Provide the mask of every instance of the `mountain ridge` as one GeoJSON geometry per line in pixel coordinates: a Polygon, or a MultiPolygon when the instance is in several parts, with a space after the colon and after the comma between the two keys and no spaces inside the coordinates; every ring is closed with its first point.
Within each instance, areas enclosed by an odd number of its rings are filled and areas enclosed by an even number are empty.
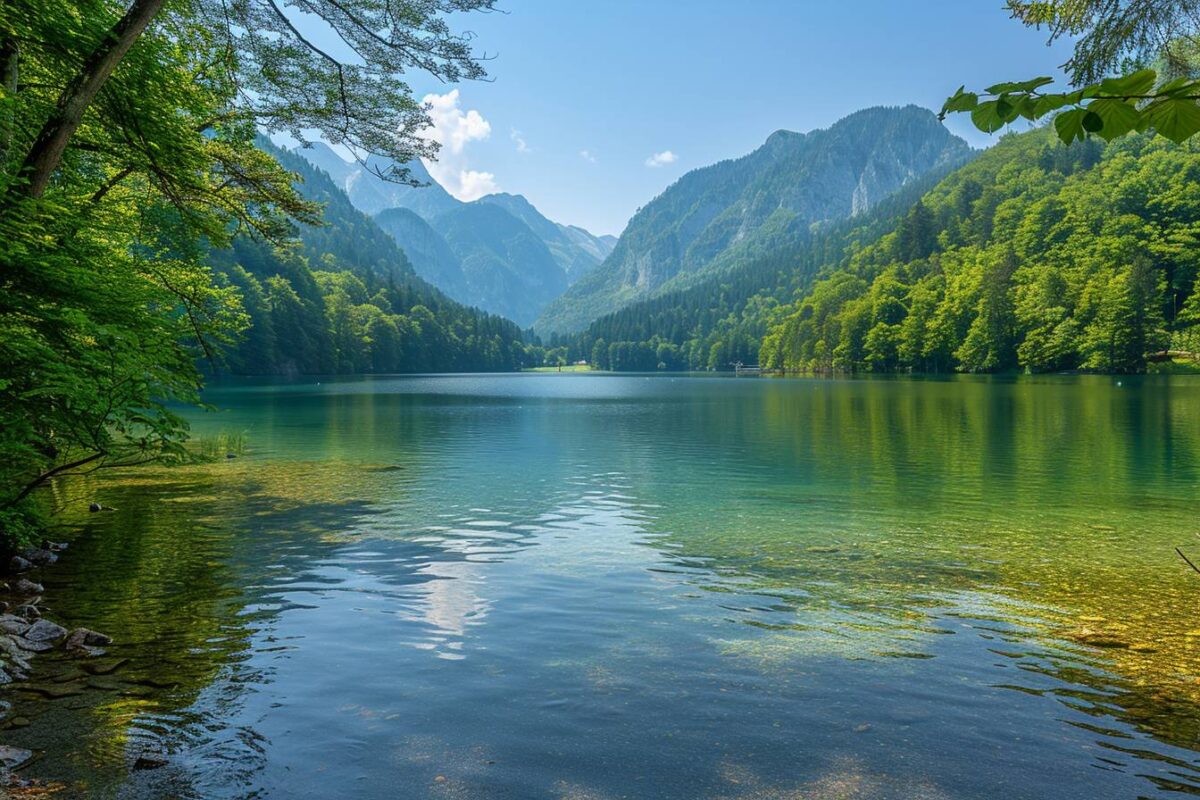
{"type": "Polygon", "coordinates": [[[860,214],[909,181],[938,166],[969,157],[970,147],[943,127],[932,112],[912,105],[903,107],[878,107],[860,110],[823,129],[802,133],[780,130],[773,133],[753,152],[688,172],[637,212],[604,262],[548,307],[534,325],[539,335],[579,332],[591,321],[633,302],[685,285],[693,276],[732,269],[736,263],[770,248],[805,239],[813,227],[860,214]]]}
{"type": "Polygon", "coordinates": [[[375,218],[404,251],[418,274],[457,301],[512,318],[525,326],[532,323],[544,307],[580,277],[601,263],[616,243],[612,237],[597,237],[582,227],[565,225],[547,219],[525,196],[498,192],[469,202],[459,201],[438,184],[419,160],[408,164],[411,178],[425,185],[416,187],[379,178],[393,167],[389,162],[371,157],[364,163],[348,162],[326,144],[317,142],[294,151],[330,176],[357,209],[375,218]],[[472,232],[464,227],[467,221],[492,227],[488,230],[472,232]],[[473,211],[480,206],[495,208],[496,212],[473,211]],[[543,247],[555,266],[548,269],[543,247]],[[530,237],[537,239],[541,247],[532,244],[530,237]]]}

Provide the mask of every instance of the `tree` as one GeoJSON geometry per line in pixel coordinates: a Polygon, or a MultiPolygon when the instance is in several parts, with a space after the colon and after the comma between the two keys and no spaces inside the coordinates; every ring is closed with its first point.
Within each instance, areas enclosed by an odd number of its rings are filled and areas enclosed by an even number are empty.
{"type": "MultiPolygon", "coordinates": [[[[453,33],[444,17],[447,13],[491,9],[495,0],[398,0],[384,4],[354,0],[242,0],[135,0],[108,25],[111,3],[94,0],[75,13],[26,0],[8,4],[0,42],[0,72],[7,74],[29,58],[29,50],[67,42],[79,61],[66,61],[61,90],[21,159],[15,190],[40,198],[87,115],[97,113],[102,91],[148,30],[163,41],[196,42],[210,55],[203,65],[208,77],[233,89],[205,127],[238,121],[289,134],[306,143],[315,131],[331,143],[343,145],[364,162],[368,154],[382,154],[394,162],[385,177],[407,180],[407,161],[436,155],[437,144],[421,134],[431,124],[424,107],[413,98],[403,76],[412,69],[421,69],[447,82],[484,77],[486,71],[471,49],[470,37],[453,33]],[[306,25],[317,18],[354,53],[353,59],[338,58],[300,31],[301,15],[306,25]],[[56,12],[81,20],[84,36],[67,37],[53,26],[60,18],[56,12]]],[[[117,122],[136,129],[136,121],[123,116],[117,122]]]]}
{"type": "MultiPolygon", "coordinates": [[[[218,282],[209,266],[212,252],[244,234],[281,244],[293,235],[292,223],[319,224],[318,207],[297,195],[292,176],[258,145],[258,129],[322,136],[361,155],[375,153],[403,162],[437,150],[421,133],[429,120],[400,77],[414,67],[451,81],[484,75],[467,37],[451,33],[446,13],[490,8],[491,0],[303,0],[129,0],[9,0],[0,16],[0,431],[0,515],[19,514],[36,488],[70,471],[182,458],[186,426],[171,404],[196,402],[201,381],[197,357],[215,366],[247,322],[237,288],[248,291],[253,312],[270,317],[255,345],[262,356],[274,358],[273,340],[314,364],[333,365],[319,289],[249,272],[218,282]],[[294,24],[302,11],[308,24],[321,20],[354,52],[345,63],[320,50],[294,24]]],[[[348,317],[360,344],[385,329],[367,319],[359,304],[347,307],[348,317]]],[[[425,343],[453,350],[454,336],[425,343]]],[[[405,180],[402,166],[388,177],[405,180]]]]}
{"type": "Polygon", "coordinates": [[[1073,54],[1065,66],[1074,92],[1044,92],[1054,79],[1047,76],[993,85],[980,94],[960,88],[943,106],[942,114],[969,111],[973,123],[982,131],[993,132],[1021,118],[1035,120],[1053,114],[1056,133],[1066,144],[1095,134],[1108,141],[1131,132],[1151,130],[1179,144],[1200,132],[1200,80],[1195,79],[1192,67],[1200,26],[1196,3],[1167,0],[1144,0],[1140,2],[1116,2],[1112,0],[1008,0],[1007,6],[1014,17],[1026,25],[1049,28],[1051,41],[1065,35],[1077,38],[1073,54]],[[1117,77],[1108,77],[1118,68],[1126,73],[1117,77]]]}
{"type": "Polygon", "coordinates": [[[607,341],[602,337],[596,340],[592,348],[590,361],[593,369],[602,370],[609,370],[609,349],[607,341]]]}

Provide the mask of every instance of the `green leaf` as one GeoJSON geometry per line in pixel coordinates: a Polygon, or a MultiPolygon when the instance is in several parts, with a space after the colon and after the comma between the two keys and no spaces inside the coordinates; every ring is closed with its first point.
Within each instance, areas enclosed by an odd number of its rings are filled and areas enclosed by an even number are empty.
{"type": "Polygon", "coordinates": [[[1010,93],[1026,93],[1031,92],[1045,85],[1052,83],[1054,79],[1048,76],[1043,76],[1022,82],[1008,82],[997,84],[986,89],[987,93],[995,95],[1010,93]]]}
{"type": "Polygon", "coordinates": [[[1064,143],[1069,144],[1076,140],[1082,140],[1086,138],[1086,132],[1083,125],[1083,119],[1088,112],[1083,109],[1074,109],[1060,113],[1054,118],[1054,125],[1059,137],[1064,143]]]}
{"type": "Polygon", "coordinates": [[[978,105],[971,113],[971,118],[974,125],[980,130],[987,133],[995,132],[1004,126],[1005,120],[999,112],[997,101],[987,101],[978,105]]]}
{"type": "Polygon", "coordinates": [[[1069,104],[1066,95],[1060,94],[1051,94],[1039,98],[1035,101],[1033,110],[1034,118],[1039,118],[1047,114],[1060,109],[1069,104]]]}
{"type": "Polygon", "coordinates": [[[1124,97],[1137,96],[1150,94],[1154,88],[1157,77],[1156,71],[1152,69],[1142,69],[1125,76],[1106,79],[1100,82],[1099,89],[1103,94],[1124,97]]]}
{"type": "Polygon", "coordinates": [[[996,101],[996,114],[1000,117],[1004,124],[1007,124],[1015,119],[1018,113],[1018,107],[1006,96],[1001,96],[996,101]]]}
{"type": "Polygon", "coordinates": [[[1170,96],[1174,96],[1182,93],[1186,93],[1195,88],[1197,82],[1186,77],[1182,77],[1171,81],[1163,85],[1157,89],[1157,94],[1170,96]]]}
{"type": "Polygon", "coordinates": [[[1135,129],[1138,125],[1142,118],[1141,112],[1130,103],[1122,100],[1112,99],[1098,99],[1091,102],[1087,107],[1088,111],[1098,116],[1103,122],[1102,127],[1095,132],[1105,140],[1110,141],[1135,129]]]}
{"type": "Polygon", "coordinates": [[[1016,103],[1017,111],[1020,116],[1031,121],[1037,118],[1035,111],[1036,105],[1036,98],[1027,95],[1020,98],[1016,103]]]}
{"type": "Polygon", "coordinates": [[[1200,106],[1193,100],[1169,98],[1154,103],[1146,109],[1145,113],[1149,123],[1159,134],[1177,143],[1181,143],[1200,131],[1200,106]]]}
{"type": "Polygon", "coordinates": [[[974,93],[964,91],[965,87],[960,87],[957,92],[951,97],[947,99],[942,109],[942,114],[954,112],[964,112],[974,110],[978,104],[978,95],[974,93]]]}

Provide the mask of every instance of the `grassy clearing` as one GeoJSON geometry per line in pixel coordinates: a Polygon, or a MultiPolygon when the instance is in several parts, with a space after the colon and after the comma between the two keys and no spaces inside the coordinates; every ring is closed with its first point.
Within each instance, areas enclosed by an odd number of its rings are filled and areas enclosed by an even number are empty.
{"type": "Polygon", "coordinates": [[[588,365],[568,365],[561,367],[554,367],[550,366],[542,367],[527,368],[522,371],[531,372],[553,372],[551,373],[561,372],[565,373],[570,372],[586,372],[595,371],[588,365]]]}

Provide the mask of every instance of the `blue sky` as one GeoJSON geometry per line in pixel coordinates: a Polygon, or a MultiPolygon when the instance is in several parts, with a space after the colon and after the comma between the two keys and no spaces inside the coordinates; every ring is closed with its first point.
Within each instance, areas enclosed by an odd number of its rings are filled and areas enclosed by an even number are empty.
{"type": "MultiPolygon", "coordinates": [[[[475,32],[479,50],[495,57],[488,66],[493,81],[448,86],[412,75],[416,94],[441,94],[436,115],[445,138],[457,134],[461,147],[447,147],[445,164],[434,172],[451,190],[467,196],[494,189],[526,195],[547,217],[602,233],[619,233],[633,212],[690,169],[750,152],[778,128],[805,131],[826,126],[858,108],[915,103],[935,110],[961,84],[979,88],[1000,81],[1054,73],[1069,53],[1066,43],[1047,48],[1045,32],[1026,28],[1009,18],[1001,0],[840,0],[686,0],[499,0],[505,13],[459,15],[455,27],[475,32]]],[[[947,123],[976,146],[986,146],[993,138],[973,131],[964,117],[947,123]]]]}

